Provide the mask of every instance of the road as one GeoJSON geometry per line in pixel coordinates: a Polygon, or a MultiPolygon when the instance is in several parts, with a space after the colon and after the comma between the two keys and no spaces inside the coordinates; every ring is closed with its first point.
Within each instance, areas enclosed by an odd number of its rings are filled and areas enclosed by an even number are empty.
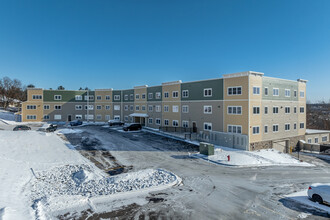
{"type": "MultiPolygon", "coordinates": [[[[125,133],[99,126],[87,126],[78,128],[84,130],[83,135],[99,139],[102,143],[101,149],[110,152],[116,159],[118,163],[132,168],[127,172],[150,168],[161,168],[173,172],[182,178],[184,184],[148,196],[154,199],[145,205],[139,206],[133,204],[115,212],[109,212],[105,217],[113,216],[136,219],[147,217],[151,219],[271,219],[296,219],[302,216],[306,219],[329,219],[328,214],[315,210],[311,210],[294,202],[285,199],[285,195],[306,189],[311,182],[330,182],[330,171],[329,162],[312,157],[304,156],[306,160],[315,163],[316,167],[298,167],[276,166],[270,167],[236,168],[217,165],[198,159],[192,158],[188,155],[195,150],[193,146],[142,131],[125,133]],[[301,213],[309,213],[307,216],[301,213]]],[[[89,219],[96,219],[103,216],[92,212],[89,219]]]]}

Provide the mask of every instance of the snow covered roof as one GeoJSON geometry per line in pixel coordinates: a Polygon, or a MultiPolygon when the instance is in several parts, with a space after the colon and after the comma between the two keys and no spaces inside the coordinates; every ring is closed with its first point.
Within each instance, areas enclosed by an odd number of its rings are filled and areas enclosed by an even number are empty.
{"type": "Polygon", "coordinates": [[[310,129],[306,129],[306,134],[315,134],[326,133],[330,133],[330,130],[322,130],[310,129]]]}
{"type": "Polygon", "coordinates": [[[140,113],[133,113],[128,116],[135,117],[150,117],[146,114],[140,113]]]}

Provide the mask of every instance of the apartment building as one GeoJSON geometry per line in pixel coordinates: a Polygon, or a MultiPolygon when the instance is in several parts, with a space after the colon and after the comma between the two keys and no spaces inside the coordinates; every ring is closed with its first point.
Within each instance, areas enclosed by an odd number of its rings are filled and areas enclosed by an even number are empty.
{"type": "Polygon", "coordinates": [[[265,148],[274,148],[284,152],[289,146],[295,146],[298,140],[303,140],[306,132],[306,80],[299,79],[295,81],[268,77],[258,72],[249,71],[240,73],[226,74],[221,78],[188,82],[176,81],[163,83],[157,86],[137,86],[132,89],[123,90],[99,89],[92,91],[80,91],[28,89],[28,100],[22,104],[22,121],[69,121],[75,119],[90,120],[98,122],[107,121],[111,119],[121,120],[125,122],[137,122],[147,127],[155,128],[164,127],[178,127],[189,128],[204,140],[217,143],[221,140],[224,144],[231,142],[231,146],[249,150],[253,150],[265,148]]]}

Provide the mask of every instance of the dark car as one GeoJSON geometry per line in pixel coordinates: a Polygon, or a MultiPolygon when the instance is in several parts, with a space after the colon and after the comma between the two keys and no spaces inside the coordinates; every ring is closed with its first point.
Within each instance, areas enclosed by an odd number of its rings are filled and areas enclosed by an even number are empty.
{"type": "Polygon", "coordinates": [[[118,120],[109,120],[108,122],[109,126],[115,126],[115,125],[119,126],[123,126],[124,124],[125,123],[118,120]]]}
{"type": "Polygon", "coordinates": [[[20,125],[15,127],[14,127],[13,131],[27,130],[31,130],[31,127],[24,125],[20,125]]]}
{"type": "Polygon", "coordinates": [[[57,130],[57,125],[51,124],[50,123],[49,127],[46,128],[46,131],[49,132],[53,132],[57,130]]]}
{"type": "Polygon", "coordinates": [[[131,123],[133,124],[130,124],[126,126],[123,127],[123,130],[126,131],[130,131],[141,130],[142,128],[141,124],[135,123],[131,123]]]}
{"type": "Polygon", "coordinates": [[[74,120],[70,122],[71,127],[72,126],[76,126],[81,125],[84,123],[82,121],[78,120],[74,120]]]}

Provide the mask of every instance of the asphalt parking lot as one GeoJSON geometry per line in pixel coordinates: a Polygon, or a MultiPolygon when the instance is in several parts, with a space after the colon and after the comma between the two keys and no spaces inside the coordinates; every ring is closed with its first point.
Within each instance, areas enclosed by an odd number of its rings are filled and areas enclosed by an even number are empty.
{"type": "MultiPolygon", "coordinates": [[[[302,217],[306,219],[328,219],[329,215],[321,211],[309,208],[287,199],[283,196],[291,193],[307,189],[308,185],[315,182],[330,182],[330,171],[329,162],[315,158],[303,156],[304,160],[315,163],[316,167],[292,167],[284,166],[241,168],[233,168],[216,165],[203,160],[193,158],[189,155],[197,150],[196,146],[156,135],[144,131],[134,132],[124,132],[111,128],[106,128],[99,126],[86,126],[74,128],[84,130],[79,134],[71,134],[65,137],[75,145],[79,144],[81,136],[99,140],[98,144],[87,149],[82,146],[77,148],[83,154],[94,155],[94,161],[107,161],[109,163],[99,164],[100,168],[109,169],[116,167],[125,167],[124,173],[149,168],[163,168],[175,173],[182,178],[182,185],[150,194],[145,199],[150,201],[146,205],[129,204],[118,210],[105,213],[91,213],[87,210],[80,214],[84,217],[88,215],[92,219],[113,217],[137,219],[147,217],[151,219],[285,219],[296,219],[302,217]]],[[[67,219],[63,215],[61,219],[67,219]]]]}

